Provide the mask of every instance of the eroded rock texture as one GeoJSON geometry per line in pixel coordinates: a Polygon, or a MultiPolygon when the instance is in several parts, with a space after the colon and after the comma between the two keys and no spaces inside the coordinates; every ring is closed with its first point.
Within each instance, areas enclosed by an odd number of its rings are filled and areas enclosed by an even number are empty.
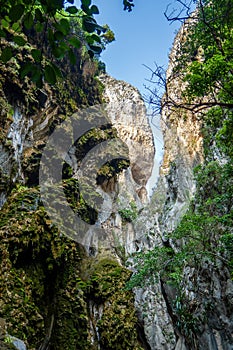
{"type": "Polygon", "coordinates": [[[146,110],[144,102],[137,89],[122,81],[118,81],[108,76],[102,76],[101,79],[105,86],[104,97],[107,104],[107,109],[109,117],[113,125],[117,129],[119,137],[126,143],[129,149],[130,166],[133,179],[139,188],[137,191],[142,193],[142,186],[144,188],[151,174],[153,165],[154,153],[154,149],[152,133],[146,116],[146,110]]]}
{"type": "MultiPolygon", "coordinates": [[[[221,256],[215,260],[209,259],[206,254],[206,259],[202,259],[200,264],[185,267],[182,291],[186,305],[181,311],[183,315],[183,324],[180,328],[179,307],[175,303],[178,293],[161,279],[145,288],[135,289],[136,303],[143,321],[146,335],[152,349],[209,349],[233,349],[233,343],[232,332],[233,328],[232,319],[233,312],[232,305],[232,281],[230,275],[229,267],[221,256]]],[[[208,162],[227,163],[227,158],[217,150],[214,135],[208,134],[210,149],[204,151],[203,142],[203,120],[202,115],[179,107],[185,101],[182,93],[184,86],[181,76],[173,71],[180,53],[180,44],[185,38],[187,28],[183,26],[177,36],[170,57],[170,62],[167,74],[167,95],[164,96],[162,116],[162,125],[164,136],[164,158],[160,171],[161,175],[156,189],[149,205],[144,211],[144,215],[134,224],[136,235],[140,243],[138,249],[144,251],[156,246],[163,246],[170,245],[175,251],[179,251],[180,245],[185,244],[185,240],[179,243],[167,239],[167,235],[174,230],[189,207],[191,198],[198,207],[198,201],[195,197],[196,189],[193,173],[193,169],[198,165],[207,161],[204,155],[208,154],[208,162]]],[[[207,186],[199,182],[199,190],[207,199],[212,186],[217,186],[217,182],[212,182],[212,169],[209,173],[209,180],[212,185],[207,186]]],[[[210,244],[214,244],[214,234],[216,227],[210,225],[205,234],[209,236],[210,244]]],[[[194,249],[203,249],[194,244],[194,249]]]]}
{"type": "MultiPolygon", "coordinates": [[[[143,349],[148,347],[143,328],[138,322],[138,318],[134,305],[133,293],[123,290],[131,272],[123,267],[127,253],[135,238],[133,223],[144,203],[148,201],[145,186],[152,170],[154,153],[153,138],[146,116],[144,104],[137,90],[128,84],[106,77],[101,78],[102,83],[98,82],[90,73],[80,71],[76,82],[78,86],[73,96],[74,81],[68,86],[60,85],[52,89],[48,85],[42,90],[36,90],[30,85],[21,90],[19,81],[15,79],[15,90],[8,89],[8,80],[17,73],[12,72],[12,76],[7,75],[7,67],[1,67],[3,76],[1,102],[5,107],[1,109],[1,230],[1,281],[0,314],[6,321],[10,334],[25,340],[28,349],[45,348],[49,345],[51,349],[118,349],[143,349]],[[71,148],[64,167],[62,184],[68,203],[74,211],[90,224],[96,223],[91,229],[94,239],[73,240],[59,232],[46,211],[40,199],[39,176],[40,159],[49,136],[56,126],[75,112],[102,101],[101,91],[103,83],[111,101],[107,125],[93,130],[90,119],[90,129],[71,148]],[[101,210],[95,210],[81,199],[79,184],[77,178],[80,163],[90,149],[102,142],[112,140],[114,144],[116,138],[123,141],[129,150],[128,160],[123,160],[105,165],[96,176],[97,180],[95,191],[103,198],[101,210]],[[95,233],[95,228],[103,227],[107,233],[106,239],[101,241],[95,233]],[[14,95],[16,88],[22,93],[21,98],[14,95]],[[128,165],[132,162],[132,171],[128,165]]],[[[60,205],[67,205],[58,197],[53,200],[60,205]]],[[[60,149],[67,130],[64,131],[59,144],[60,149]]]]}

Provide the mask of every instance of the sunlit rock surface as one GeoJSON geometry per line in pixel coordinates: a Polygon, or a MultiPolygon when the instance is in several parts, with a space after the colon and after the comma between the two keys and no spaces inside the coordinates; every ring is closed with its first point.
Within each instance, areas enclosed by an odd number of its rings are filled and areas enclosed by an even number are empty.
{"type": "Polygon", "coordinates": [[[151,175],[153,164],[155,149],[154,151],[153,136],[146,113],[146,108],[143,100],[137,89],[123,81],[118,81],[106,75],[100,78],[105,85],[104,96],[107,106],[108,115],[114,127],[117,129],[118,135],[127,145],[129,149],[130,169],[137,193],[141,196],[141,201],[147,201],[145,186],[151,175]]]}

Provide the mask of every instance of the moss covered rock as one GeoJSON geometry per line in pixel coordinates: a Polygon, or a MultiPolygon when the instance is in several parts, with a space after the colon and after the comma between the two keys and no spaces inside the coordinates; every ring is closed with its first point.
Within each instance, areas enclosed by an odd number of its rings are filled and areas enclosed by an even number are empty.
{"type": "Polygon", "coordinates": [[[135,311],[133,294],[125,289],[125,283],[130,279],[131,272],[117,263],[112,257],[105,257],[101,259],[93,262],[90,269],[90,276],[87,282],[87,298],[95,304],[95,308],[101,310],[101,314],[97,319],[93,313],[90,316],[98,334],[98,341],[100,349],[117,350],[140,350],[142,348],[138,339],[137,328],[137,317],[135,311]]]}

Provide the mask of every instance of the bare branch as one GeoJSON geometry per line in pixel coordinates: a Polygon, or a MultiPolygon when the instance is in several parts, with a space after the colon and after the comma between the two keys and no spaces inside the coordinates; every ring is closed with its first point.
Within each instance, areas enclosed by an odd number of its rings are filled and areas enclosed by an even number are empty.
{"type": "MultiPolygon", "coordinates": [[[[218,106],[224,109],[233,109],[233,105],[231,102],[227,103],[219,98],[218,93],[220,90],[226,92],[229,96],[233,96],[232,90],[227,91],[225,84],[221,84],[221,81],[217,82],[211,87],[210,91],[207,91],[208,97],[208,102],[206,98],[195,98],[190,104],[189,101],[185,101],[182,91],[178,94],[170,93],[168,86],[170,87],[173,79],[183,80],[182,69],[178,72],[174,70],[170,78],[166,78],[166,72],[164,68],[155,63],[155,67],[154,69],[144,65],[151,73],[150,79],[147,79],[149,86],[144,86],[149,93],[149,96],[145,96],[146,102],[150,104],[155,114],[161,114],[161,112],[164,108],[169,109],[172,113],[176,113],[180,114],[182,109],[190,111],[192,113],[201,113],[212,107],[218,106]]],[[[168,5],[165,12],[165,17],[170,21],[184,21],[191,17],[195,20],[195,19],[192,13],[195,2],[198,7],[196,13],[196,17],[203,22],[218,48],[224,57],[224,52],[221,41],[218,37],[216,29],[212,24],[212,19],[219,15],[216,13],[207,18],[203,0],[193,1],[195,0],[176,0],[177,9],[171,8],[171,4],[168,5]]],[[[179,41],[183,41],[180,37],[179,41]]],[[[175,59],[177,61],[177,55],[175,59]]]]}
{"type": "Polygon", "coordinates": [[[166,18],[169,22],[173,22],[178,21],[183,22],[190,18],[191,14],[193,10],[193,6],[194,2],[193,0],[176,0],[176,1],[180,6],[177,8],[172,8],[172,10],[170,10],[171,4],[168,4],[164,13],[164,14],[166,18]]]}
{"type": "Polygon", "coordinates": [[[149,105],[153,105],[153,110],[154,114],[161,114],[161,101],[163,96],[167,89],[166,78],[166,72],[163,66],[159,66],[155,61],[155,69],[150,68],[146,65],[143,65],[151,72],[151,76],[150,79],[146,79],[149,83],[155,85],[153,88],[146,85],[145,86],[146,90],[149,92],[149,96],[144,96],[145,100],[149,105]]]}

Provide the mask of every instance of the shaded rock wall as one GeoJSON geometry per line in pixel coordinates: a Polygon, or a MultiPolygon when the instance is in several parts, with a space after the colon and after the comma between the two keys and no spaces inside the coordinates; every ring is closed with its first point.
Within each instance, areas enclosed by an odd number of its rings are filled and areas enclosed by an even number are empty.
{"type": "MultiPolygon", "coordinates": [[[[69,87],[60,85],[52,89],[48,86],[39,91],[29,86],[29,94],[20,89],[20,83],[16,73],[15,84],[24,97],[14,96],[14,90],[7,90],[8,83],[7,67],[1,67],[3,88],[1,116],[1,225],[0,229],[1,241],[1,261],[0,314],[6,320],[10,334],[25,340],[29,349],[50,346],[51,349],[117,349],[120,340],[121,348],[139,350],[148,346],[141,326],[139,326],[132,293],[124,290],[124,286],[130,275],[129,271],[122,267],[122,263],[126,258],[126,248],[128,244],[125,232],[132,231],[130,242],[134,240],[132,221],[147,198],[145,186],[151,172],[154,152],[152,137],[146,117],[145,108],[138,92],[128,84],[117,82],[106,76],[104,83],[111,91],[117,104],[118,122],[122,117],[122,122],[115,123],[115,130],[111,124],[111,117],[109,124],[105,129],[90,133],[86,141],[80,140],[73,155],[77,162],[88,152],[90,144],[94,145],[121,132],[130,150],[130,160],[136,169],[133,176],[131,170],[118,164],[119,171],[110,167],[105,170],[106,179],[98,186],[100,194],[107,196],[105,202],[109,201],[114,210],[106,216],[99,213],[98,222],[105,227],[109,235],[107,242],[103,245],[96,242],[95,251],[89,246],[83,247],[59,233],[46,212],[40,200],[38,173],[41,155],[48,137],[59,124],[68,116],[90,103],[100,103],[103,85],[87,72],[82,77],[78,76],[78,86],[73,96],[74,81],[69,87]],[[134,118],[141,125],[145,123],[145,128],[131,128],[134,118]],[[133,148],[142,149],[144,144],[148,152],[137,154],[133,148]],[[141,166],[140,163],[146,156],[148,161],[141,166]],[[119,90],[114,96],[114,89],[119,90]],[[132,97],[136,100],[133,104],[132,97]]],[[[80,195],[77,182],[64,173],[64,185],[69,202],[78,213],[89,220],[90,208],[80,202],[80,195]]]]}

